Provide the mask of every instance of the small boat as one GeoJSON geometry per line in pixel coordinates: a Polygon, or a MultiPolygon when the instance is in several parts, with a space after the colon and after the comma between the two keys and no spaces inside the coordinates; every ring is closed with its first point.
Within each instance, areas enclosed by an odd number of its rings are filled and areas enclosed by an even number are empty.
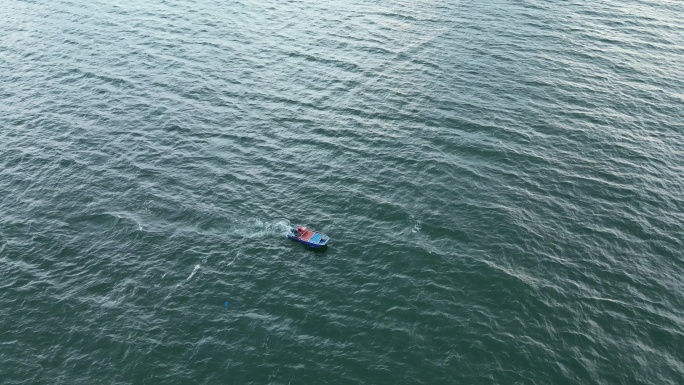
{"type": "Polygon", "coordinates": [[[328,242],[330,238],[326,235],[322,233],[314,231],[302,226],[292,227],[289,232],[287,236],[290,239],[304,244],[310,247],[319,248],[325,246],[328,242]]]}

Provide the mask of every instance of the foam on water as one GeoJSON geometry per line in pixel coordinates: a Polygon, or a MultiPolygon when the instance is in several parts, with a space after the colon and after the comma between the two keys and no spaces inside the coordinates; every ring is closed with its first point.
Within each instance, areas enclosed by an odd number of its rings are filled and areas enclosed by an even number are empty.
{"type": "Polygon", "coordinates": [[[246,238],[266,238],[278,236],[286,236],[292,226],[288,220],[264,221],[257,219],[248,219],[235,224],[230,234],[246,238]]]}

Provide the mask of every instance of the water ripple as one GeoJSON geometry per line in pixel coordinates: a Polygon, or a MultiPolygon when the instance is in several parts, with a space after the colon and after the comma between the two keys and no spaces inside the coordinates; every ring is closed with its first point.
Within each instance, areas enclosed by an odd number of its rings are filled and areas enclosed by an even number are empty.
{"type": "Polygon", "coordinates": [[[420,383],[679,384],[684,376],[684,297],[683,226],[684,87],[682,8],[678,3],[641,0],[553,3],[536,1],[480,3],[455,1],[329,2],[298,1],[285,3],[180,1],[155,3],[0,0],[6,15],[0,36],[0,211],[0,320],[0,377],[6,383],[420,383]],[[306,224],[332,235],[328,249],[312,251],[283,237],[292,224],[306,224]]]}

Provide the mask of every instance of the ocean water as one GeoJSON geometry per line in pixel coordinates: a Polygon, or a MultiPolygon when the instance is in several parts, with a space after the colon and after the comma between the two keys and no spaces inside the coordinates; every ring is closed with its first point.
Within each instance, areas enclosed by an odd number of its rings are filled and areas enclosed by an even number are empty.
{"type": "Polygon", "coordinates": [[[162,0],[138,1],[0,0],[0,384],[684,384],[684,5],[681,1],[615,0],[550,2],[538,0],[452,1],[254,1],[162,0]],[[304,224],[329,234],[329,247],[313,251],[284,237],[289,225],[304,224]]]}

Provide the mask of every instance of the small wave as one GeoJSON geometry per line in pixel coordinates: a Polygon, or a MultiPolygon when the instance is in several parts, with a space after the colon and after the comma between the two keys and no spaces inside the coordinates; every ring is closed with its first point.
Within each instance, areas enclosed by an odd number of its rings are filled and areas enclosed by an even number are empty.
{"type": "Polygon", "coordinates": [[[126,220],[134,222],[137,226],[138,227],[138,231],[143,231],[143,227],[141,221],[135,214],[126,212],[105,212],[104,215],[107,215],[115,218],[118,220],[126,220]]]}
{"type": "Polygon", "coordinates": [[[227,265],[225,266],[227,267],[232,265],[239,256],[240,254],[239,250],[236,255],[232,261],[227,265]]]}
{"type": "MultiPolygon", "coordinates": [[[[193,269],[193,270],[184,282],[180,282],[175,285],[175,287],[176,289],[180,287],[183,283],[187,282],[192,279],[200,268],[201,266],[200,264],[196,264],[193,269]]],[[[164,299],[168,299],[171,294],[170,292],[164,299]]]]}
{"type": "Polygon", "coordinates": [[[188,277],[186,280],[186,282],[190,280],[196,273],[200,268],[200,264],[196,264],[192,272],[188,277]]]}

